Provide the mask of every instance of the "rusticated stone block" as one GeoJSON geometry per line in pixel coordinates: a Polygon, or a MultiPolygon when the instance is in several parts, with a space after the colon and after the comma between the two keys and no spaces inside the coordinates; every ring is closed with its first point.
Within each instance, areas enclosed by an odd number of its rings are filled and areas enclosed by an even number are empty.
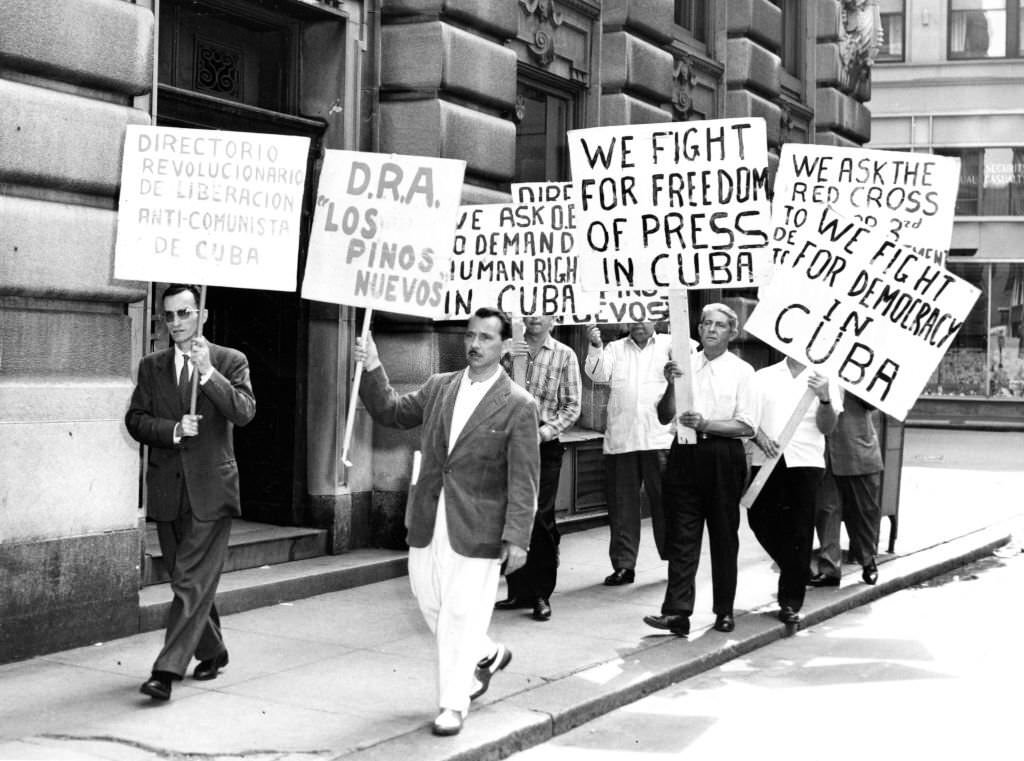
{"type": "Polygon", "coordinates": [[[778,145],[781,138],[780,122],[781,110],[777,105],[747,90],[737,90],[728,92],[726,103],[727,113],[732,117],[761,117],[765,119],[767,143],[771,145],[778,145]]]}
{"type": "Polygon", "coordinates": [[[834,147],[855,148],[863,147],[861,144],[833,132],[828,132],[818,131],[815,136],[815,145],[825,145],[834,147]]]}
{"type": "Polygon", "coordinates": [[[751,88],[771,96],[777,96],[781,90],[780,76],[781,62],[779,57],[748,38],[738,38],[727,41],[727,81],[730,88],[751,88]]]}
{"type": "Polygon", "coordinates": [[[867,142],[870,138],[870,111],[862,104],[852,97],[832,88],[818,88],[816,92],[816,107],[815,112],[816,128],[818,132],[834,131],[849,137],[855,141],[867,142]]]}
{"type": "Polygon", "coordinates": [[[669,101],[672,96],[674,60],[669,52],[644,41],[627,32],[614,32],[604,35],[602,42],[602,81],[605,92],[621,90],[651,97],[651,99],[669,101]]]}
{"type": "Polygon", "coordinates": [[[829,0],[817,3],[817,42],[839,41],[841,33],[841,9],[839,0],[829,0]]]}
{"type": "Polygon", "coordinates": [[[843,78],[842,63],[838,43],[834,42],[825,42],[817,44],[815,52],[815,75],[818,86],[831,87],[840,87],[843,78]]]}
{"type": "Polygon", "coordinates": [[[137,282],[113,280],[112,264],[117,218],[117,211],[48,202],[0,195],[0,294],[49,298],[61,298],[128,303],[145,299],[145,285],[137,282]]]}
{"type": "Polygon", "coordinates": [[[138,631],[138,602],[140,543],[138,528],[128,530],[38,542],[0,544],[0,567],[3,571],[4,586],[0,601],[0,663],[124,636],[138,631]]]}
{"type": "Polygon", "coordinates": [[[668,110],[651,105],[624,93],[616,93],[601,96],[601,126],[612,126],[630,124],[657,123],[671,121],[673,117],[668,110]]]}
{"type": "Polygon", "coordinates": [[[515,35],[518,29],[519,17],[519,3],[512,0],[503,0],[499,3],[492,0],[382,0],[381,9],[383,17],[419,15],[435,17],[443,17],[447,16],[488,32],[500,38],[509,38],[515,35]]]}
{"type": "Polygon", "coordinates": [[[674,20],[674,0],[605,0],[602,4],[602,25],[606,30],[626,28],[635,31],[652,40],[663,43],[672,39],[674,20]]]}
{"type": "Polygon", "coordinates": [[[114,196],[119,186],[125,129],[128,124],[149,124],[149,114],[139,110],[37,87],[0,80],[0,140],[0,180],[74,191],[88,192],[114,196]]]}
{"type": "Polygon", "coordinates": [[[381,104],[381,151],[457,159],[467,161],[467,173],[500,180],[510,180],[514,173],[516,127],[512,122],[458,105],[434,99],[387,102],[381,104]]]}
{"type": "Polygon", "coordinates": [[[729,4],[727,33],[729,38],[748,37],[759,42],[772,50],[780,50],[782,42],[782,11],[769,0],[730,0],[729,4]]]}
{"type": "Polygon", "coordinates": [[[39,2],[35,0],[4,0],[0,5],[0,59],[8,67],[68,82],[129,95],[138,95],[150,90],[153,64],[153,14],[141,5],[115,0],[65,0],[61,2],[39,2]]]}
{"type": "Polygon", "coordinates": [[[436,21],[419,24],[404,24],[385,27],[383,33],[382,85],[386,88],[409,89],[437,89],[465,96],[477,101],[508,109],[515,105],[517,58],[513,50],[442,22],[436,21]]]}

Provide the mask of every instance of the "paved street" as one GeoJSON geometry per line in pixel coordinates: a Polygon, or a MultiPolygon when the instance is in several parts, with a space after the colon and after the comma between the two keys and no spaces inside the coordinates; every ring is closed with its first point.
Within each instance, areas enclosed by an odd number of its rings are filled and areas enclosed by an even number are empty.
{"type": "Polygon", "coordinates": [[[994,557],[856,609],[703,674],[660,691],[532,749],[510,757],[515,761],[621,761],[684,758],[688,761],[735,759],[828,759],[832,761],[860,761],[865,758],[978,759],[1021,758],[1024,735],[1020,711],[1024,669],[1021,646],[1024,627],[1024,555],[1018,550],[1011,558],[994,557]]]}

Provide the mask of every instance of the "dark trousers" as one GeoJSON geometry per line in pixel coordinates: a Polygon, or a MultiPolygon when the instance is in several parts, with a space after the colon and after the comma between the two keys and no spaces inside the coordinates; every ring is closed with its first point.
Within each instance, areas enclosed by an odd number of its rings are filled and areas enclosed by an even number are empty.
{"type": "Polygon", "coordinates": [[[174,521],[157,521],[157,530],[164,561],[170,575],[174,596],[168,616],[164,645],[153,666],[153,671],[162,671],[183,677],[193,655],[200,660],[210,660],[225,651],[218,614],[214,602],[219,579],[227,554],[232,519],[226,516],[213,521],[201,521],[195,518],[185,499],[182,511],[174,521]]]}
{"type": "Polygon", "coordinates": [[[606,496],[610,528],[609,555],[613,569],[635,569],[639,546],[642,510],[640,493],[642,487],[647,496],[656,546],[660,556],[664,559],[664,526],[662,506],[662,472],[665,460],[665,450],[643,450],[605,456],[606,469],[605,474],[606,496]]]}
{"type": "Polygon", "coordinates": [[[737,581],[739,505],[747,475],[746,457],[740,440],[709,436],[692,445],[671,444],[663,481],[663,499],[666,529],[666,555],[668,562],[668,581],[661,613],[691,615],[694,608],[695,584],[705,524],[708,532],[712,567],[713,593],[713,609],[716,614],[732,613],[737,581]]]}
{"type": "Polygon", "coordinates": [[[783,456],[769,477],[760,494],[748,512],[749,524],[759,542],[779,568],[778,599],[780,607],[789,607],[798,612],[802,607],[810,574],[810,562],[814,529],[815,499],[824,469],[812,467],[787,467],[783,456]]]}
{"type": "Polygon", "coordinates": [[[555,506],[562,461],[565,448],[558,440],[540,443],[540,474],[537,512],[534,521],[526,564],[521,569],[507,576],[508,592],[509,597],[523,599],[549,598],[556,586],[560,537],[555,518],[555,506]]]}

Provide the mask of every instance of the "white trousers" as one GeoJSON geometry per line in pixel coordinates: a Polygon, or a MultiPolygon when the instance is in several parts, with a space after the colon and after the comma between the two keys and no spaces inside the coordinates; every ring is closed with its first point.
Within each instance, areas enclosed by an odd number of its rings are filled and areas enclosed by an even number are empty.
{"type": "Polygon", "coordinates": [[[447,528],[443,491],[439,499],[434,531],[430,544],[424,548],[410,548],[408,561],[410,584],[423,616],[436,639],[438,702],[439,708],[468,713],[469,696],[474,686],[474,670],[477,662],[493,653],[496,646],[487,635],[500,576],[500,561],[496,559],[469,558],[458,554],[451,548],[447,528]]]}

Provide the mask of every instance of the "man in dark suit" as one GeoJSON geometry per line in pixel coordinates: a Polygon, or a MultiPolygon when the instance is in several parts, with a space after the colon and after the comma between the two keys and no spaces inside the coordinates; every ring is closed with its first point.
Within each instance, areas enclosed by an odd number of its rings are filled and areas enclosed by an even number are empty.
{"type": "Polygon", "coordinates": [[[531,395],[508,378],[499,365],[502,354],[511,346],[511,320],[501,311],[485,307],[477,310],[469,321],[464,338],[468,367],[462,371],[432,375],[419,390],[400,396],[390,385],[372,340],[358,344],[353,356],[366,364],[359,395],[376,422],[400,430],[420,426],[421,467],[406,513],[410,584],[424,617],[436,640],[438,659],[439,714],[431,727],[438,736],[458,734],[472,699],[484,694],[492,676],[510,662],[512,652],[486,635],[501,572],[512,573],[525,563],[537,501],[539,472],[538,414],[531,395]]]}
{"type": "Polygon", "coordinates": [[[199,293],[195,286],[171,284],[162,296],[163,314],[174,346],[143,357],[125,423],[133,438],[150,447],[147,475],[147,515],[157,522],[158,537],[174,595],[168,619],[165,643],[153,666],[151,677],[139,689],[156,700],[169,700],[172,681],[182,678],[193,655],[200,661],[193,674],[199,680],[213,679],[228,661],[214,600],[228,545],[232,518],[240,514],[238,472],[233,449],[233,425],[246,426],[256,412],[247,359],[240,351],[211,344],[200,335],[206,315],[198,313],[199,293]],[[195,414],[190,413],[192,373],[199,372],[195,414]]]}

